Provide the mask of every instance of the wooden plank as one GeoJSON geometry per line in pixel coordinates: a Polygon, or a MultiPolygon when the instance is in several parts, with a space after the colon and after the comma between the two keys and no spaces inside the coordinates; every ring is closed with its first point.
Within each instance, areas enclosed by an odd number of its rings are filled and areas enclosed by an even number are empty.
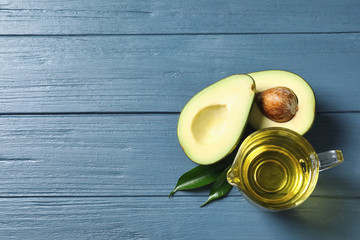
{"type": "Polygon", "coordinates": [[[234,196],[200,209],[201,202],[199,198],[182,197],[170,200],[165,197],[147,197],[139,198],[135,197],[95,198],[30,198],[0,199],[0,206],[2,210],[2,216],[5,220],[1,222],[0,238],[5,239],[143,239],[193,239],[196,233],[196,239],[352,239],[358,239],[360,232],[358,226],[360,218],[359,199],[335,199],[311,198],[294,210],[280,213],[271,213],[255,208],[241,198],[234,196]]]}
{"type": "Polygon", "coordinates": [[[138,111],[179,112],[189,99],[200,90],[228,75],[270,69],[282,69],[296,72],[305,78],[313,87],[317,97],[319,111],[360,111],[358,88],[360,89],[358,61],[360,61],[360,34],[288,35],[263,35],[180,36],[118,36],[66,37],[0,37],[0,82],[0,112],[47,112],[138,111]]]}
{"type": "Polygon", "coordinates": [[[310,1],[289,0],[277,1],[247,1],[235,2],[230,0],[222,1],[218,0],[206,1],[186,1],[178,0],[174,1],[158,0],[133,1],[129,0],[121,1],[114,0],[102,1],[90,1],[86,0],[64,1],[35,0],[31,1],[22,0],[12,1],[2,1],[0,8],[0,34],[128,34],[209,33],[248,33],[271,32],[330,32],[359,31],[360,21],[358,10],[360,6],[357,0],[344,0],[340,2],[336,0],[310,1]]]}
{"type": "MultiPolygon", "coordinates": [[[[185,155],[179,145],[176,134],[177,115],[160,114],[138,115],[108,115],[24,116],[4,116],[0,117],[1,156],[0,161],[0,197],[39,196],[167,196],[173,188],[181,174],[196,166],[185,155]]],[[[360,191],[358,183],[360,179],[357,147],[360,143],[360,114],[355,113],[347,114],[323,114],[318,116],[316,124],[307,137],[318,151],[337,149],[343,150],[345,158],[344,164],[321,174],[314,196],[360,196],[360,191]]],[[[178,192],[175,197],[183,195],[200,196],[204,201],[208,192],[205,188],[202,192],[178,192]]],[[[233,190],[231,195],[240,195],[238,191],[233,190]]]]}

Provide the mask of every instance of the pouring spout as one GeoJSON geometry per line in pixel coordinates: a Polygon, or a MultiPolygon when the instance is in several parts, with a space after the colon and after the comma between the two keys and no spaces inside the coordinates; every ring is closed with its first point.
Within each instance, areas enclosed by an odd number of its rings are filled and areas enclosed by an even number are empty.
{"type": "Polygon", "coordinates": [[[233,168],[232,166],[227,173],[227,180],[230,185],[237,186],[237,182],[239,181],[238,176],[238,170],[233,168]]]}

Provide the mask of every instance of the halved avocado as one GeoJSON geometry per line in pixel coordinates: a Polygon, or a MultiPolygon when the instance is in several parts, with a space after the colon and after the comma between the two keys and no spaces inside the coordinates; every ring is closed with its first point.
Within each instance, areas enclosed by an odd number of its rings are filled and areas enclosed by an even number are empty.
{"type": "Polygon", "coordinates": [[[256,86],[256,100],[252,107],[249,118],[249,123],[256,129],[260,129],[270,127],[284,127],[295,131],[302,135],[306,133],[312,126],[315,116],[315,105],[316,105],[314,92],[308,83],[298,75],[290,72],[279,70],[269,70],[267,71],[254,72],[248,74],[254,79],[256,86]]]}
{"type": "Polygon", "coordinates": [[[255,85],[253,80],[249,75],[238,75],[230,76],[221,80],[206,88],[197,94],[186,104],[179,117],[177,132],[179,141],[184,151],[189,158],[196,163],[204,165],[215,163],[231,153],[239,141],[245,127],[255,94],[255,85]]]}

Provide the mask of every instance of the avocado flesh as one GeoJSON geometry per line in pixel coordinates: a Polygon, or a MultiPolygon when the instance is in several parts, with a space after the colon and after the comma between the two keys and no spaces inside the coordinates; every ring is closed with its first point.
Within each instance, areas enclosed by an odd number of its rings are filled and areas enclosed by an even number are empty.
{"type": "Polygon", "coordinates": [[[236,146],[239,141],[245,127],[254,98],[255,94],[255,85],[253,80],[249,75],[239,75],[230,76],[221,80],[206,88],[197,94],[186,104],[179,117],[177,132],[178,136],[179,142],[187,156],[196,163],[206,165],[214,163],[222,159],[229,154],[236,146]]]}
{"type": "Polygon", "coordinates": [[[298,101],[298,109],[294,117],[289,121],[281,123],[273,121],[266,117],[260,110],[257,104],[253,104],[249,118],[249,123],[256,129],[260,129],[270,127],[284,127],[295,131],[302,135],[306,133],[312,126],[315,116],[315,106],[316,104],[314,92],[308,83],[301,77],[293,73],[280,70],[270,70],[266,71],[255,72],[247,74],[254,79],[256,86],[256,93],[264,92],[268,89],[276,87],[286,87],[292,90],[296,94],[298,101]]]}

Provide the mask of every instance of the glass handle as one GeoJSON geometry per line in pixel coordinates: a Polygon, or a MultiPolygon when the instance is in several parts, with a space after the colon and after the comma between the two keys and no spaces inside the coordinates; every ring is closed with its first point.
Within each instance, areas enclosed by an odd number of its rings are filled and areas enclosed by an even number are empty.
{"type": "Polygon", "coordinates": [[[341,151],[339,150],[333,150],[325,152],[324,152],[317,154],[320,164],[319,170],[320,172],[324,170],[326,170],[335,166],[336,166],[344,161],[343,155],[341,151]]]}

